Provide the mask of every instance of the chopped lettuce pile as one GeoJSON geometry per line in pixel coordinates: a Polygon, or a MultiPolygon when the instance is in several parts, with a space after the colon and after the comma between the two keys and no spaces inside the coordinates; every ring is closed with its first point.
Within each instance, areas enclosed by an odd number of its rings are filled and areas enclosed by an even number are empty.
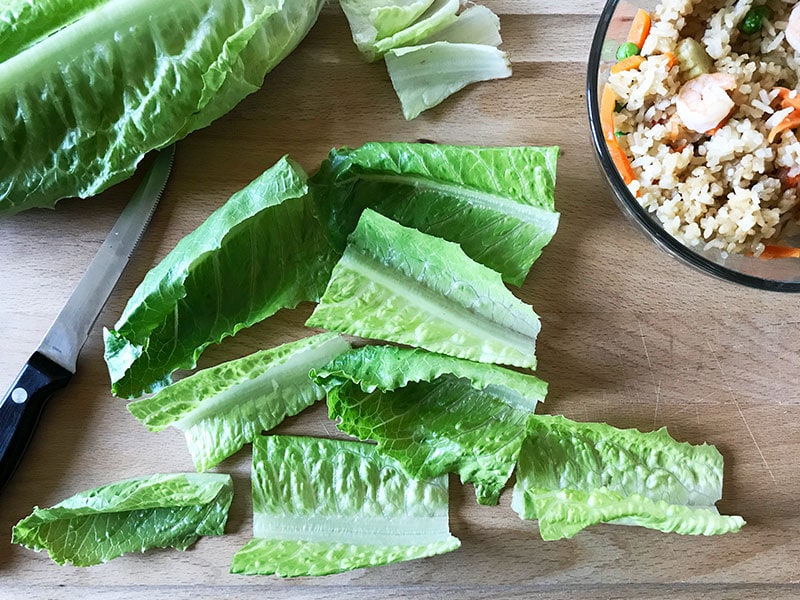
{"type": "Polygon", "coordinates": [[[217,536],[223,533],[233,495],[232,479],[227,474],[182,474],[156,475],[117,482],[77,494],[50,508],[35,508],[33,513],[21,521],[13,528],[11,541],[37,551],[46,550],[54,562],[61,565],[88,566],[102,563],[126,553],[160,547],[173,547],[183,551],[201,536],[217,536]]]}
{"type": "MultiPolygon", "coordinates": [[[[512,506],[523,519],[536,519],[543,539],[567,538],[596,523],[637,525],[669,532],[710,535],[736,531],[745,524],[740,517],[719,516],[715,505],[722,491],[722,458],[715,448],[678,443],[663,430],[647,433],[535,414],[548,385],[532,374],[503,368],[495,363],[533,369],[539,321],[532,307],[515,297],[503,282],[520,285],[558,225],[553,200],[557,149],[465,147],[387,143],[333,151],[311,180],[287,157],[229,200],[145,277],[113,330],[106,333],[106,355],[114,393],[128,397],[161,390],[128,406],[131,413],[153,432],[172,426],[184,432],[198,471],[211,468],[249,443],[253,444],[252,484],[255,537],[233,557],[232,573],[288,576],[318,575],[447,553],[460,545],[449,532],[447,473],[473,484],[479,504],[495,504],[516,468],[512,506]],[[306,324],[330,330],[204,370],[165,387],[175,369],[193,367],[203,348],[304,299],[319,302],[306,324]],[[261,435],[326,396],[329,414],[342,432],[375,443],[261,435]],[[373,340],[356,349],[336,331],[373,340]]],[[[184,548],[200,535],[221,533],[230,499],[230,480],[221,474],[122,482],[80,494],[51,509],[37,510],[14,529],[14,541],[36,549],[46,548],[58,563],[95,564],[134,549],[168,545],[184,548]]],[[[377,28],[428,14],[446,3],[400,2],[373,15],[377,28]]]]}
{"type": "Polygon", "coordinates": [[[253,539],[233,556],[231,572],[246,574],[274,574],[286,577],[329,574],[362,567],[374,566],[450,552],[460,547],[460,541],[450,534],[448,522],[448,482],[446,476],[423,480],[411,477],[396,463],[372,445],[349,441],[285,436],[265,436],[254,440],[252,476],[254,522],[253,539]]]}
{"type": "Polygon", "coordinates": [[[507,54],[497,48],[502,43],[499,18],[487,7],[457,0],[339,0],[350,26],[354,42],[364,57],[371,62],[384,58],[394,88],[400,101],[405,119],[412,120],[423,112],[439,104],[456,92],[473,83],[511,77],[512,71],[507,54]]]}
{"type": "Polygon", "coordinates": [[[262,85],[265,75],[293,50],[315,23],[324,0],[69,0],[6,0],[0,10],[0,140],[0,214],[11,214],[34,207],[51,207],[62,197],[90,197],[131,175],[144,155],[153,149],[162,148],[217,119],[262,85]]]}

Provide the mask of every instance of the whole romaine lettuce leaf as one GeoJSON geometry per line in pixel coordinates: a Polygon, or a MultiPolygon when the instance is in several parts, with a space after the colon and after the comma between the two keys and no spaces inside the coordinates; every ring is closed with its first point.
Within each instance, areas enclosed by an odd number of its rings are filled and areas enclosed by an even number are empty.
{"type": "Polygon", "coordinates": [[[554,194],[558,147],[502,147],[494,148],[394,142],[372,142],[355,149],[346,148],[334,149],[309,181],[317,213],[326,225],[331,242],[342,252],[363,210],[370,208],[404,225],[459,244],[470,258],[500,273],[507,282],[521,286],[532,265],[556,232],[559,216],[555,209],[554,194]]]}
{"type": "Polygon", "coordinates": [[[160,431],[170,425],[184,432],[188,446],[198,472],[209,469],[236,452],[245,444],[253,441],[261,432],[271,430],[289,416],[293,416],[324,397],[325,391],[309,377],[309,370],[323,366],[350,347],[345,339],[335,334],[319,334],[199,371],[161,390],[156,395],[128,404],[128,410],[152,431],[160,431]]]}
{"type": "Polygon", "coordinates": [[[540,535],[546,540],[572,537],[582,529],[600,522],[641,526],[665,532],[698,535],[711,535],[738,531],[745,523],[740,516],[720,516],[715,505],[722,495],[723,459],[715,447],[706,444],[695,446],[673,440],[664,428],[647,434],[634,429],[621,430],[603,423],[579,423],[557,416],[535,416],[529,423],[528,435],[519,456],[512,506],[523,519],[538,519],[540,535]]]}
{"type": "Polygon", "coordinates": [[[115,396],[136,397],[170,384],[170,374],[177,369],[192,369],[205,348],[286,308],[292,308],[302,301],[316,301],[324,290],[337,256],[326,240],[321,225],[313,216],[304,171],[285,157],[246,187],[234,195],[199,227],[180,241],[164,259],[147,274],[132,296],[113,330],[105,332],[105,355],[115,396]]]}
{"type": "Polygon", "coordinates": [[[327,388],[330,418],[339,420],[339,429],[360,439],[377,441],[379,451],[397,460],[412,477],[425,478],[441,475],[450,471],[458,473],[464,483],[474,483],[479,504],[496,504],[500,493],[511,475],[530,420],[538,402],[544,399],[548,385],[535,377],[495,366],[472,362],[418,350],[381,346],[373,346],[350,351],[339,356],[321,370],[312,373],[320,384],[327,388]]]}
{"type": "Polygon", "coordinates": [[[223,115],[262,85],[265,75],[294,49],[314,23],[325,0],[37,0],[8,0],[0,9],[0,182],[0,214],[9,214],[33,207],[52,207],[61,197],[89,197],[130,176],[145,153],[167,145],[223,115]]]}
{"type": "Polygon", "coordinates": [[[71,563],[76,566],[88,566],[102,563],[126,553],[158,547],[174,547],[183,551],[203,535],[222,535],[233,495],[232,480],[228,474],[161,474],[125,480],[79,493],[50,508],[43,509],[36,507],[31,515],[22,520],[13,528],[11,541],[37,551],[47,550],[52,560],[59,564],[71,563]]]}
{"type": "Polygon", "coordinates": [[[363,212],[344,254],[333,270],[327,289],[306,325],[359,336],[396,342],[475,361],[535,367],[535,345],[540,326],[538,318],[531,307],[518,299],[504,286],[499,274],[471,260],[458,245],[401,225],[369,209],[363,212]]]}
{"type": "Polygon", "coordinates": [[[351,441],[284,436],[262,436],[254,440],[252,478],[254,520],[253,539],[234,555],[230,572],[245,574],[275,574],[283,577],[322,575],[441,554],[459,548],[460,542],[448,532],[448,482],[446,476],[424,481],[409,478],[393,460],[379,453],[375,446],[351,441]]]}

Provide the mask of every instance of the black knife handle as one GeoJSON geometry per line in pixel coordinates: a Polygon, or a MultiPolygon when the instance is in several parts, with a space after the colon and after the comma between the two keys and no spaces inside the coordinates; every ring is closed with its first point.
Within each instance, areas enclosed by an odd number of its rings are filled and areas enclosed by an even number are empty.
{"type": "Polygon", "coordinates": [[[53,393],[66,385],[72,376],[70,372],[40,353],[35,352],[21,370],[16,379],[0,401],[0,491],[5,486],[17,467],[32,437],[46,402],[53,393]]]}

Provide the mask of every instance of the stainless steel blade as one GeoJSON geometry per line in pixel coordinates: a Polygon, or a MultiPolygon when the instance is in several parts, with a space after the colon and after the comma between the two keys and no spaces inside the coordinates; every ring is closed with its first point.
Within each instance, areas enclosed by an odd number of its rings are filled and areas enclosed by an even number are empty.
{"type": "Polygon", "coordinates": [[[159,152],[143,181],[126,206],[71,295],[45,335],[39,347],[38,351],[71,372],[75,373],[78,356],[97,318],[102,310],[145,230],[157,205],[167,181],[171,169],[175,151],[173,145],[159,152]]]}

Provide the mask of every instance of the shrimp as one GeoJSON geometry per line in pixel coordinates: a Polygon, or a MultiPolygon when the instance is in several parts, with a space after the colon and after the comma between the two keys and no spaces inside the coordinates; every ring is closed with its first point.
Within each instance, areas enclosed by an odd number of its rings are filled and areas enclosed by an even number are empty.
{"type": "Polygon", "coordinates": [[[785,37],[790,46],[797,52],[800,52],[800,4],[797,4],[790,13],[785,31],[785,37]]]}
{"type": "Polygon", "coordinates": [[[718,127],[733,111],[735,104],[726,91],[736,89],[736,78],[728,73],[712,73],[698,76],[684,84],[679,92],[676,104],[677,113],[682,123],[688,128],[698,133],[705,133],[718,127]]]}

